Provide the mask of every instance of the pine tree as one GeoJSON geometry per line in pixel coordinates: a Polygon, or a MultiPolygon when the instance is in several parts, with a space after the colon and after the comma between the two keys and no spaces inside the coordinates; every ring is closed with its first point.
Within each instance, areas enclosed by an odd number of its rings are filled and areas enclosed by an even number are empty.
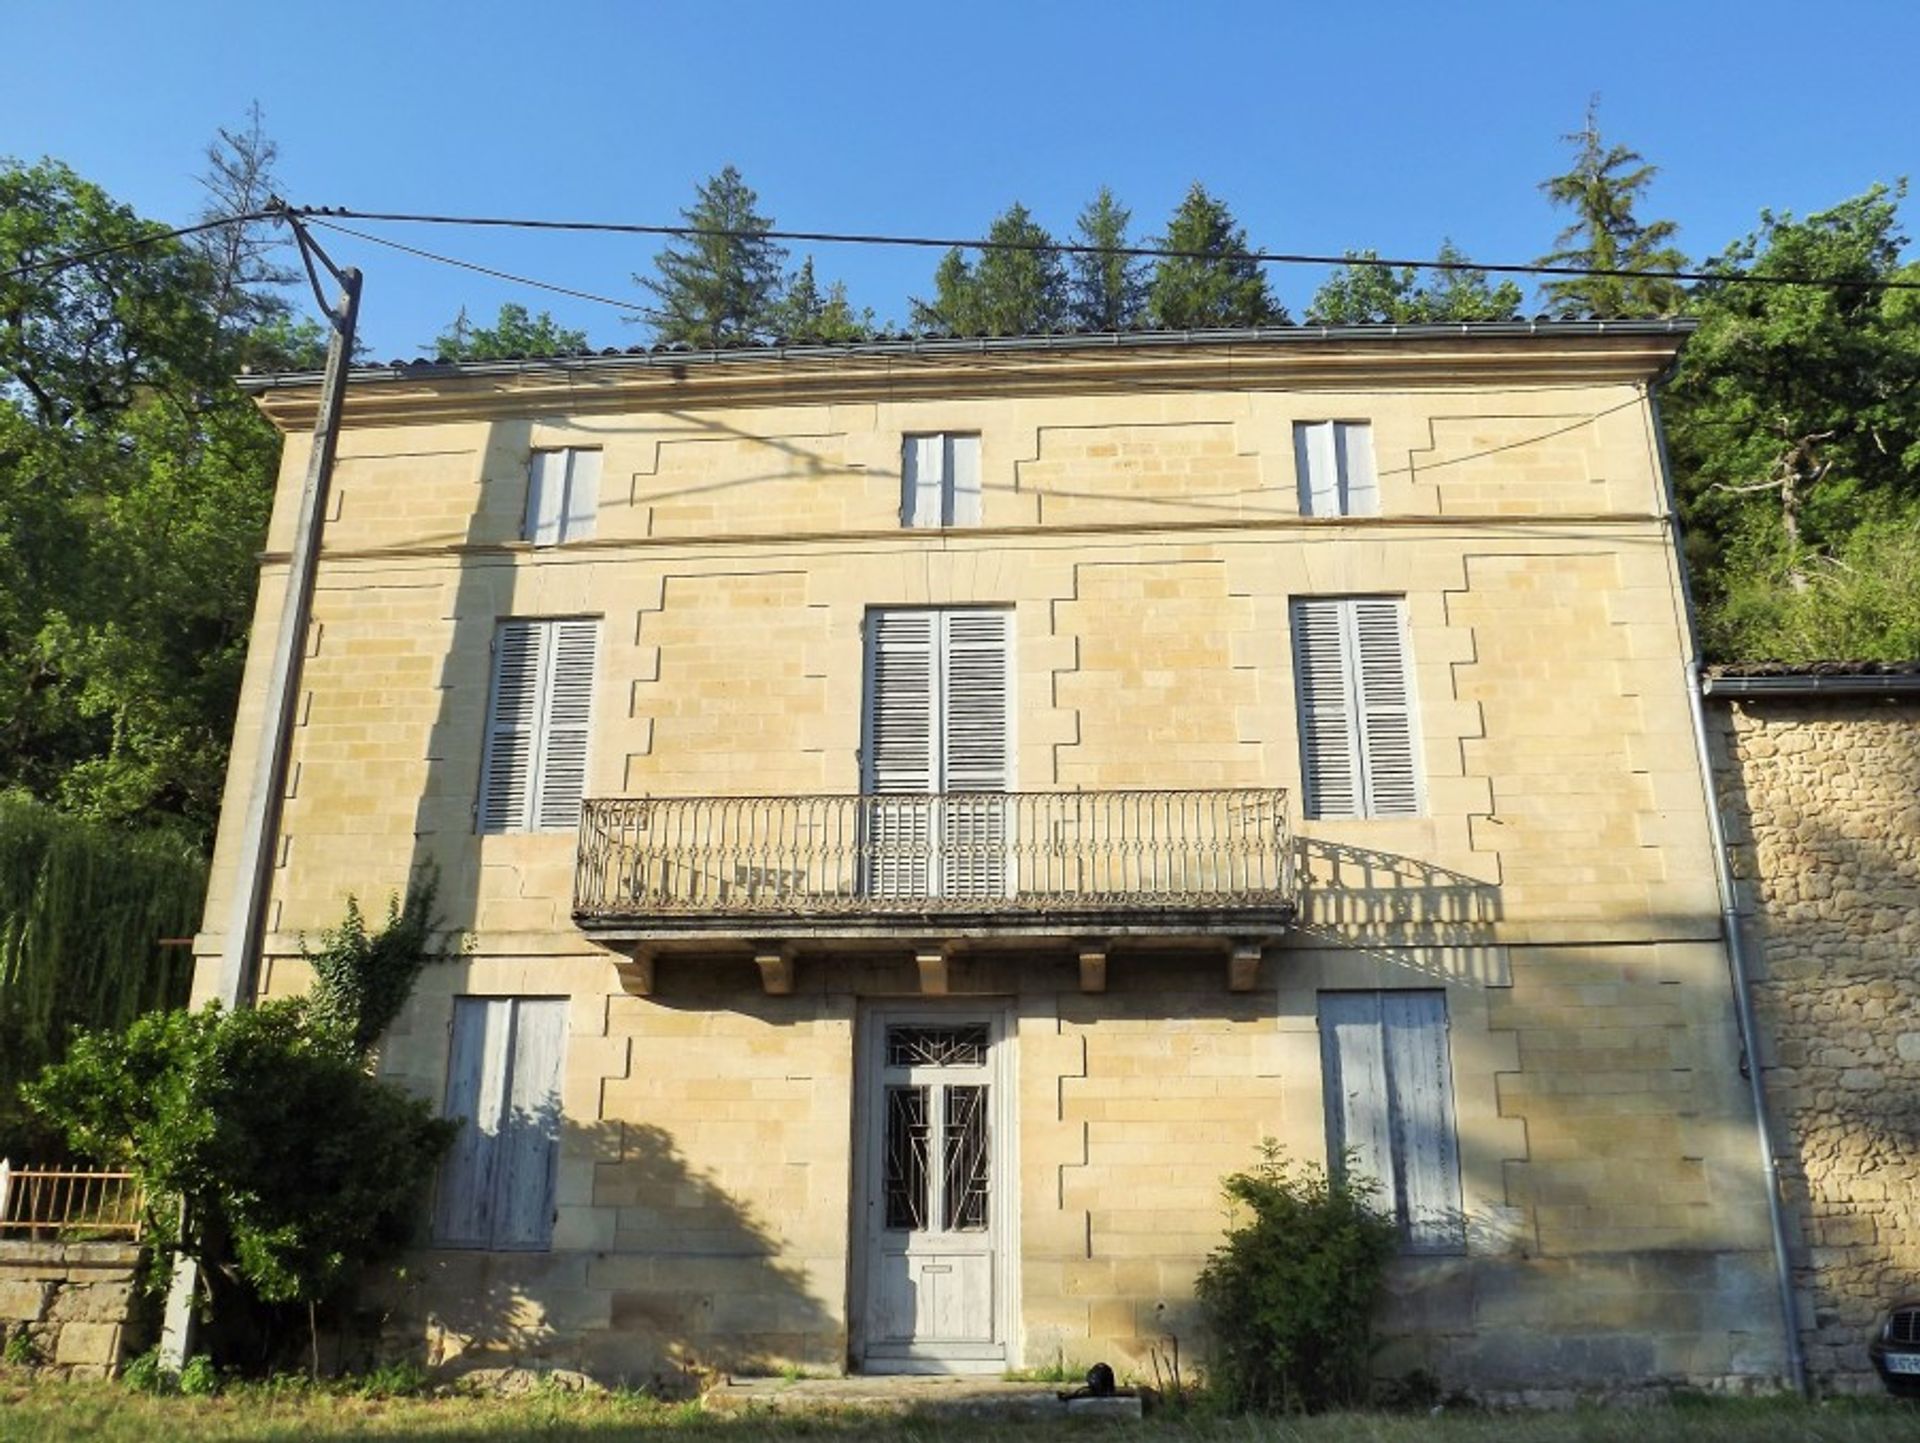
{"type": "Polygon", "coordinates": [[[474,325],[463,305],[454,320],[431,344],[436,359],[444,362],[574,354],[587,348],[586,332],[560,326],[546,310],[533,316],[523,305],[503,302],[493,326],[474,325]]]}
{"type": "Polygon", "coordinates": [[[855,310],[848,299],[844,282],[836,280],[822,290],[816,278],[813,258],[809,255],[789,280],[778,308],[777,332],[782,339],[797,342],[840,343],[863,339],[875,330],[875,322],[871,308],[855,310]]]}
{"type": "Polygon", "coordinates": [[[1092,331],[1121,331],[1137,325],[1145,305],[1146,287],[1143,264],[1137,259],[1117,252],[1128,245],[1127,231],[1132,212],[1119,204],[1108,187],[1103,186],[1078,218],[1074,239],[1080,245],[1101,248],[1103,254],[1075,254],[1071,261],[1069,316],[1077,329],[1092,331]]]}
{"type": "MultiPolygon", "coordinates": [[[[1597,99],[1589,105],[1584,130],[1561,138],[1578,147],[1573,169],[1540,184],[1554,206],[1571,209],[1575,219],[1556,237],[1556,249],[1539,263],[1634,272],[1658,272],[1685,268],[1687,256],[1669,243],[1679,227],[1671,219],[1642,224],[1633,211],[1658,170],[1625,145],[1605,145],[1597,129],[1597,99]]],[[[1685,291],[1677,283],[1654,276],[1580,276],[1545,282],[1541,294],[1548,310],[1558,318],[1615,318],[1672,315],[1685,307],[1685,291]]]]}
{"type": "Polygon", "coordinates": [[[1025,206],[1017,202],[994,221],[986,237],[990,243],[975,266],[957,249],[947,253],[935,275],[935,300],[913,302],[916,326],[957,334],[1007,336],[1047,333],[1064,329],[1069,321],[1069,292],[1065,266],[1051,234],[1034,220],[1025,206]]]}
{"type": "Polygon", "coordinates": [[[1183,254],[1161,258],[1154,268],[1148,291],[1148,313],[1154,326],[1164,329],[1255,326],[1287,323],[1287,312],[1272,297],[1261,265],[1246,255],[1249,248],[1244,230],[1237,224],[1224,202],[1214,198],[1196,181],[1170,220],[1159,247],[1183,254]]]}
{"type": "Polygon", "coordinates": [[[1415,266],[1397,267],[1354,263],[1378,259],[1375,251],[1348,252],[1349,263],[1333,273],[1315,294],[1309,308],[1310,318],[1322,324],[1418,324],[1510,320],[1517,314],[1524,297],[1518,284],[1508,280],[1492,286],[1484,270],[1464,266],[1467,258],[1450,240],[1442,244],[1437,259],[1449,264],[1427,271],[1415,266]]]}
{"type": "Polygon", "coordinates": [[[663,249],[655,261],[657,277],[634,276],[660,303],[645,313],[660,342],[719,348],[772,339],[779,330],[779,308],[787,251],[764,235],[773,223],[757,211],[757,196],[731,164],[698,188],[695,206],[681,212],[688,225],[703,233],[681,239],[663,249]]]}
{"type": "Polygon", "coordinates": [[[934,275],[935,294],[931,302],[915,298],[911,299],[912,323],[916,330],[964,336],[981,334],[985,328],[980,322],[976,280],[973,269],[961,249],[955,247],[944,255],[934,275]]]}
{"type": "MultiPolygon", "coordinates": [[[[300,279],[300,273],[282,260],[289,238],[275,230],[276,222],[255,220],[215,227],[194,237],[191,244],[209,267],[212,307],[223,335],[234,336],[287,320],[293,308],[282,290],[300,279]]],[[[208,168],[199,181],[208,198],[198,219],[206,221],[261,211],[278,190],[278,145],[264,131],[262,108],[256,101],[248,107],[244,129],[219,128],[205,152],[208,168]]]]}

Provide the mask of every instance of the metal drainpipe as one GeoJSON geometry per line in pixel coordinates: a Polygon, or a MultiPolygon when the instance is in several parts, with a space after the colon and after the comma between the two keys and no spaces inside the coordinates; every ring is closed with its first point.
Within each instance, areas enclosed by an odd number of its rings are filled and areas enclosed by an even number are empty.
{"type": "Polygon", "coordinates": [[[1686,624],[1688,701],[1709,829],[1743,1065],[1753,1107],[1763,1170],[1789,1378],[1796,1392],[1808,1395],[1808,1382],[1793,1282],[1786,1219],[1765,1091],[1746,951],[1724,823],[1718,798],[1703,705],[1703,668],[1699,659],[1695,610],[1678,521],[1671,467],[1661,419],[1657,381],[1647,387],[1663,493],[1662,520],[1672,540],[1686,624]]]}

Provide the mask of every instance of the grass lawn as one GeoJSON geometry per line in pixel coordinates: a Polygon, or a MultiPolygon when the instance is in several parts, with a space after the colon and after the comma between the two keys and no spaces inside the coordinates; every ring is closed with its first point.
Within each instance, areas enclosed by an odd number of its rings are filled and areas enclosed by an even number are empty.
{"type": "Polygon", "coordinates": [[[1544,1413],[1413,1415],[1350,1414],[1295,1421],[1158,1416],[1144,1423],[985,1421],[968,1417],[772,1416],[719,1418],[633,1396],[536,1396],[520,1399],[434,1398],[374,1400],[294,1389],[242,1385],[214,1398],[152,1398],[112,1384],[62,1385],[24,1381],[0,1378],[0,1443],[49,1443],[95,1438],[111,1443],[184,1443],[188,1440],[294,1440],[348,1438],[368,1440],[538,1440],[542,1443],[697,1435],[748,1443],[804,1438],[823,1440],[1009,1440],[1013,1443],[1049,1443],[1068,1438],[1178,1443],[1266,1443],[1626,1443],[1920,1443],[1920,1408],[1875,1400],[1809,1405],[1784,1401],[1703,1402],[1671,1407],[1544,1413]]]}

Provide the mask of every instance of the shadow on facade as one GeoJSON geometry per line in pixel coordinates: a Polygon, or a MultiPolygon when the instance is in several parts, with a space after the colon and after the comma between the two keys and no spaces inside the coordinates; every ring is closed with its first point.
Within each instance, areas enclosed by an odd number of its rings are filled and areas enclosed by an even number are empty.
{"type": "Polygon", "coordinates": [[[1500,987],[1511,980],[1504,949],[1494,941],[1504,910],[1498,885],[1408,856],[1303,836],[1296,841],[1300,913],[1295,928],[1299,944],[1355,952],[1450,983],[1500,987]]]}

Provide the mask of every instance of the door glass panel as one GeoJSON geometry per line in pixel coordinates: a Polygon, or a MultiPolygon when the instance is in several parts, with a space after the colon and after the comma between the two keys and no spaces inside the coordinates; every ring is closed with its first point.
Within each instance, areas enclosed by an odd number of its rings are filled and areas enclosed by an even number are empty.
{"type": "Polygon", "coordinates": [[[952,1085],[945,1088],[943,1128],[943,1169],[944,1229],[949,1232],[984,1230],[988,1224],[989,1164],[988,1087],[952,1085]]]}
{"type": "Polygon", "coordinates": [[[890,1230],[922,1231],[927,1226],[929,1179],[930,1125],[927,1088],[922,1086],[889,1086],[885,1094],[885,1126],[883,1180],[885,1227],[890,1230]]]}
{"type": "Polygon", "coordinates": [[[890,1067],[980,1067],[986,1063],[990,1028],[985,1024],[961,1026],[897,1026],[887,1028],[886,1065],[890,1067]]]}

